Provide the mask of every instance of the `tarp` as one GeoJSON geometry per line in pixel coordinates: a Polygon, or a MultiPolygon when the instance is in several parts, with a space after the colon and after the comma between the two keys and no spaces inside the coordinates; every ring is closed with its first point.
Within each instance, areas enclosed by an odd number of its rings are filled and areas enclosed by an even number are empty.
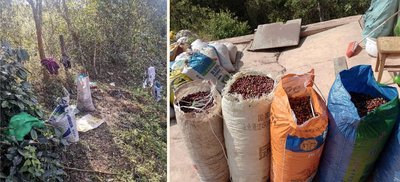
{"type": "Polygon", "coordinates": [[[9,124],[8,129],[9,127],[8,134],[10,136],[15,136],[16,140],[21,141],[23,140],[26,135],[30,132],[33,127],[42,128],[44,127],[44,122],[25,112],[22,112],[18,114],[13,116],[10,121],[9,124]]]}
{"type": "MultiPolygon", "coordinates": [[[[363,16],[364,22],[364,28],[362,32],[362,36],[365,37],[373,30],[377,27],[388,18],[394,14],[398,10],[399,6],[399,0],[373,0],[371,1],[371,5],[369,8],[363,16]]],[[[376,38],[380,36],[386,36],[391,35],[393,34],[393,30],[396,20],[396,18],[392,18],[382,26],[369,36],[369,37],[376,38]]]]}
{"type": "Polygon", "coordinates": [[[325,182],[348,181],[365,181],[370,173],[394,126],[400,109],[397,90],[393,87],[379,85],[374,78],[371,66],[361,65],[339,73],[330,91],[328,98],[328,108],[330,115],[328,134],[318,173],[317,178],[325,182]],[[371,95],[374,97],[382,97],[389,101],[363,117],[359,116],[356,108],[351,100],[349,92],[353,92],[371,95]]]}

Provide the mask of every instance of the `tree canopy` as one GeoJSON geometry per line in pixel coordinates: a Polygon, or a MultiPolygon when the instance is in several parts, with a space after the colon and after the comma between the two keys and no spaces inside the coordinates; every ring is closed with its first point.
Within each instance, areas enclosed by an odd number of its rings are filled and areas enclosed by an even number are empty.
{"type": "Polygon", "coordinates": [[[207,38],[218,39],[242,35],[250,32],[260,24],[271,23],[281,21],[285,21],[293,19],[302,18],[302,24],[308,24],[343,17],[359,14],[363,14],[368,8],[370,1],[364,0],[347,1],[339,0],[272,0],[268,1],[262,0],[237,0],[233,1],[225,0],[171,0],[171,20],[171,30],[176,31],[183,29],[189,29],[207,38]],[[224,19],[224,22],[234,22],[241,26],[227,26],[230,33],[222,33],[227,30],[220,27],[226,27],[226,23],[222,23],[219,19],[224,19]],[[227,15],[225,12],[229,12],[227,15]]]}

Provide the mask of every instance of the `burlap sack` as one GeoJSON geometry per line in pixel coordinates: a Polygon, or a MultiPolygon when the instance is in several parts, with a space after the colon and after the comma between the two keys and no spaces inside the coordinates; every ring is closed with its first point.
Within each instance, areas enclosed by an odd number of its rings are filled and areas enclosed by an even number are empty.
{"type": "MultiPolygon", "coordinates": [[[[224,129],[225,145],[227,150],[230,173],[234,182],[242,182],[248,181],[257,182],[261,181],[264,182],[269,179],[271,150],[270,145],[270,131],[269,126],[270,108],[273,95],[273,90],[270,94],[265,94],[261,97],[256,99],[248,99],[244,100],[242,96],[238,94],[232,94],[228,93],[231,88],[231,85],[239,78],[249,75],[258,75],[267,76],[273,79],[276,78],[269,75],[257,72],[240,72],[235,74],[231,80],[229,80],[223,92],[222,105],[222,110],[224,121],[224,129]]],[[[276,84],[276,80],[275,79],[274,88],[276,84]]]]}
{"type": "Polygon", "coordinates": [[[225,182],[229,180],[229,171],[224,149],[223,124],[221,113],[221,102],[220,104],[221,97],[215,87],[209,83],[201,80],[197,80],[181,85],[175,92],[175,100],[174,107],[176,114],[176,119],[181,131],[184,141],[201,181],[208,182],[225,182]],[[178,105],[179,101],[184,97],[193,93],[200,92],[203,91],[211,91],[214,99],[214,106],[200,113],[184,113],[178,105]]]}

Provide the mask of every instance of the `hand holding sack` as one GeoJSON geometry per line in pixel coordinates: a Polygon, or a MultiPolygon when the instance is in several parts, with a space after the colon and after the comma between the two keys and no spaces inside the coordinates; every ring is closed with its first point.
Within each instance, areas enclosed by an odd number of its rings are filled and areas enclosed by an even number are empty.
{"type": "Polygon", "coordinates": [[[286,75],[282,78],[275,91],[275,95],[271,105],[271,114],[270,125],[272,158],[271,181],[281,182],[292,181],[311,181],[317,171],[324,144],[328,123],[328,113],[325,104],[320,95],[313,89],[314,80],[313,69],[309,72],[302,75],[290,74],[286,75]]]}

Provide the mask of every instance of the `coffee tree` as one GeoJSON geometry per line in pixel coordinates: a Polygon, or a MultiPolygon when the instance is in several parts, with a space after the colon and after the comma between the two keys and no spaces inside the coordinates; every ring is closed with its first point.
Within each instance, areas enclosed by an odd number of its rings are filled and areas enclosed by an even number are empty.
{"type": "Polygon", "coordinates": [[[60,139],[61,133],[57,130],[49,125],[44,128],[33,128],[27,136],[21,141],[17,141],[14,136],[8,136],[8,127],[11,117],[21,112],[26,112],[40,119],[44,117],[40,107],[38,105],[28,80],[28,72],[24,67],[24,63],[29,59],[29,55],[27,51],[20,48],[14,49],[7,43],[2,43],[0,50],[0,104],[0,154],[0,181],[62,181],[65,174],[59,161],[59,157],[57,151],[61,150],[66,143],[64,139],[60,139]]]}

